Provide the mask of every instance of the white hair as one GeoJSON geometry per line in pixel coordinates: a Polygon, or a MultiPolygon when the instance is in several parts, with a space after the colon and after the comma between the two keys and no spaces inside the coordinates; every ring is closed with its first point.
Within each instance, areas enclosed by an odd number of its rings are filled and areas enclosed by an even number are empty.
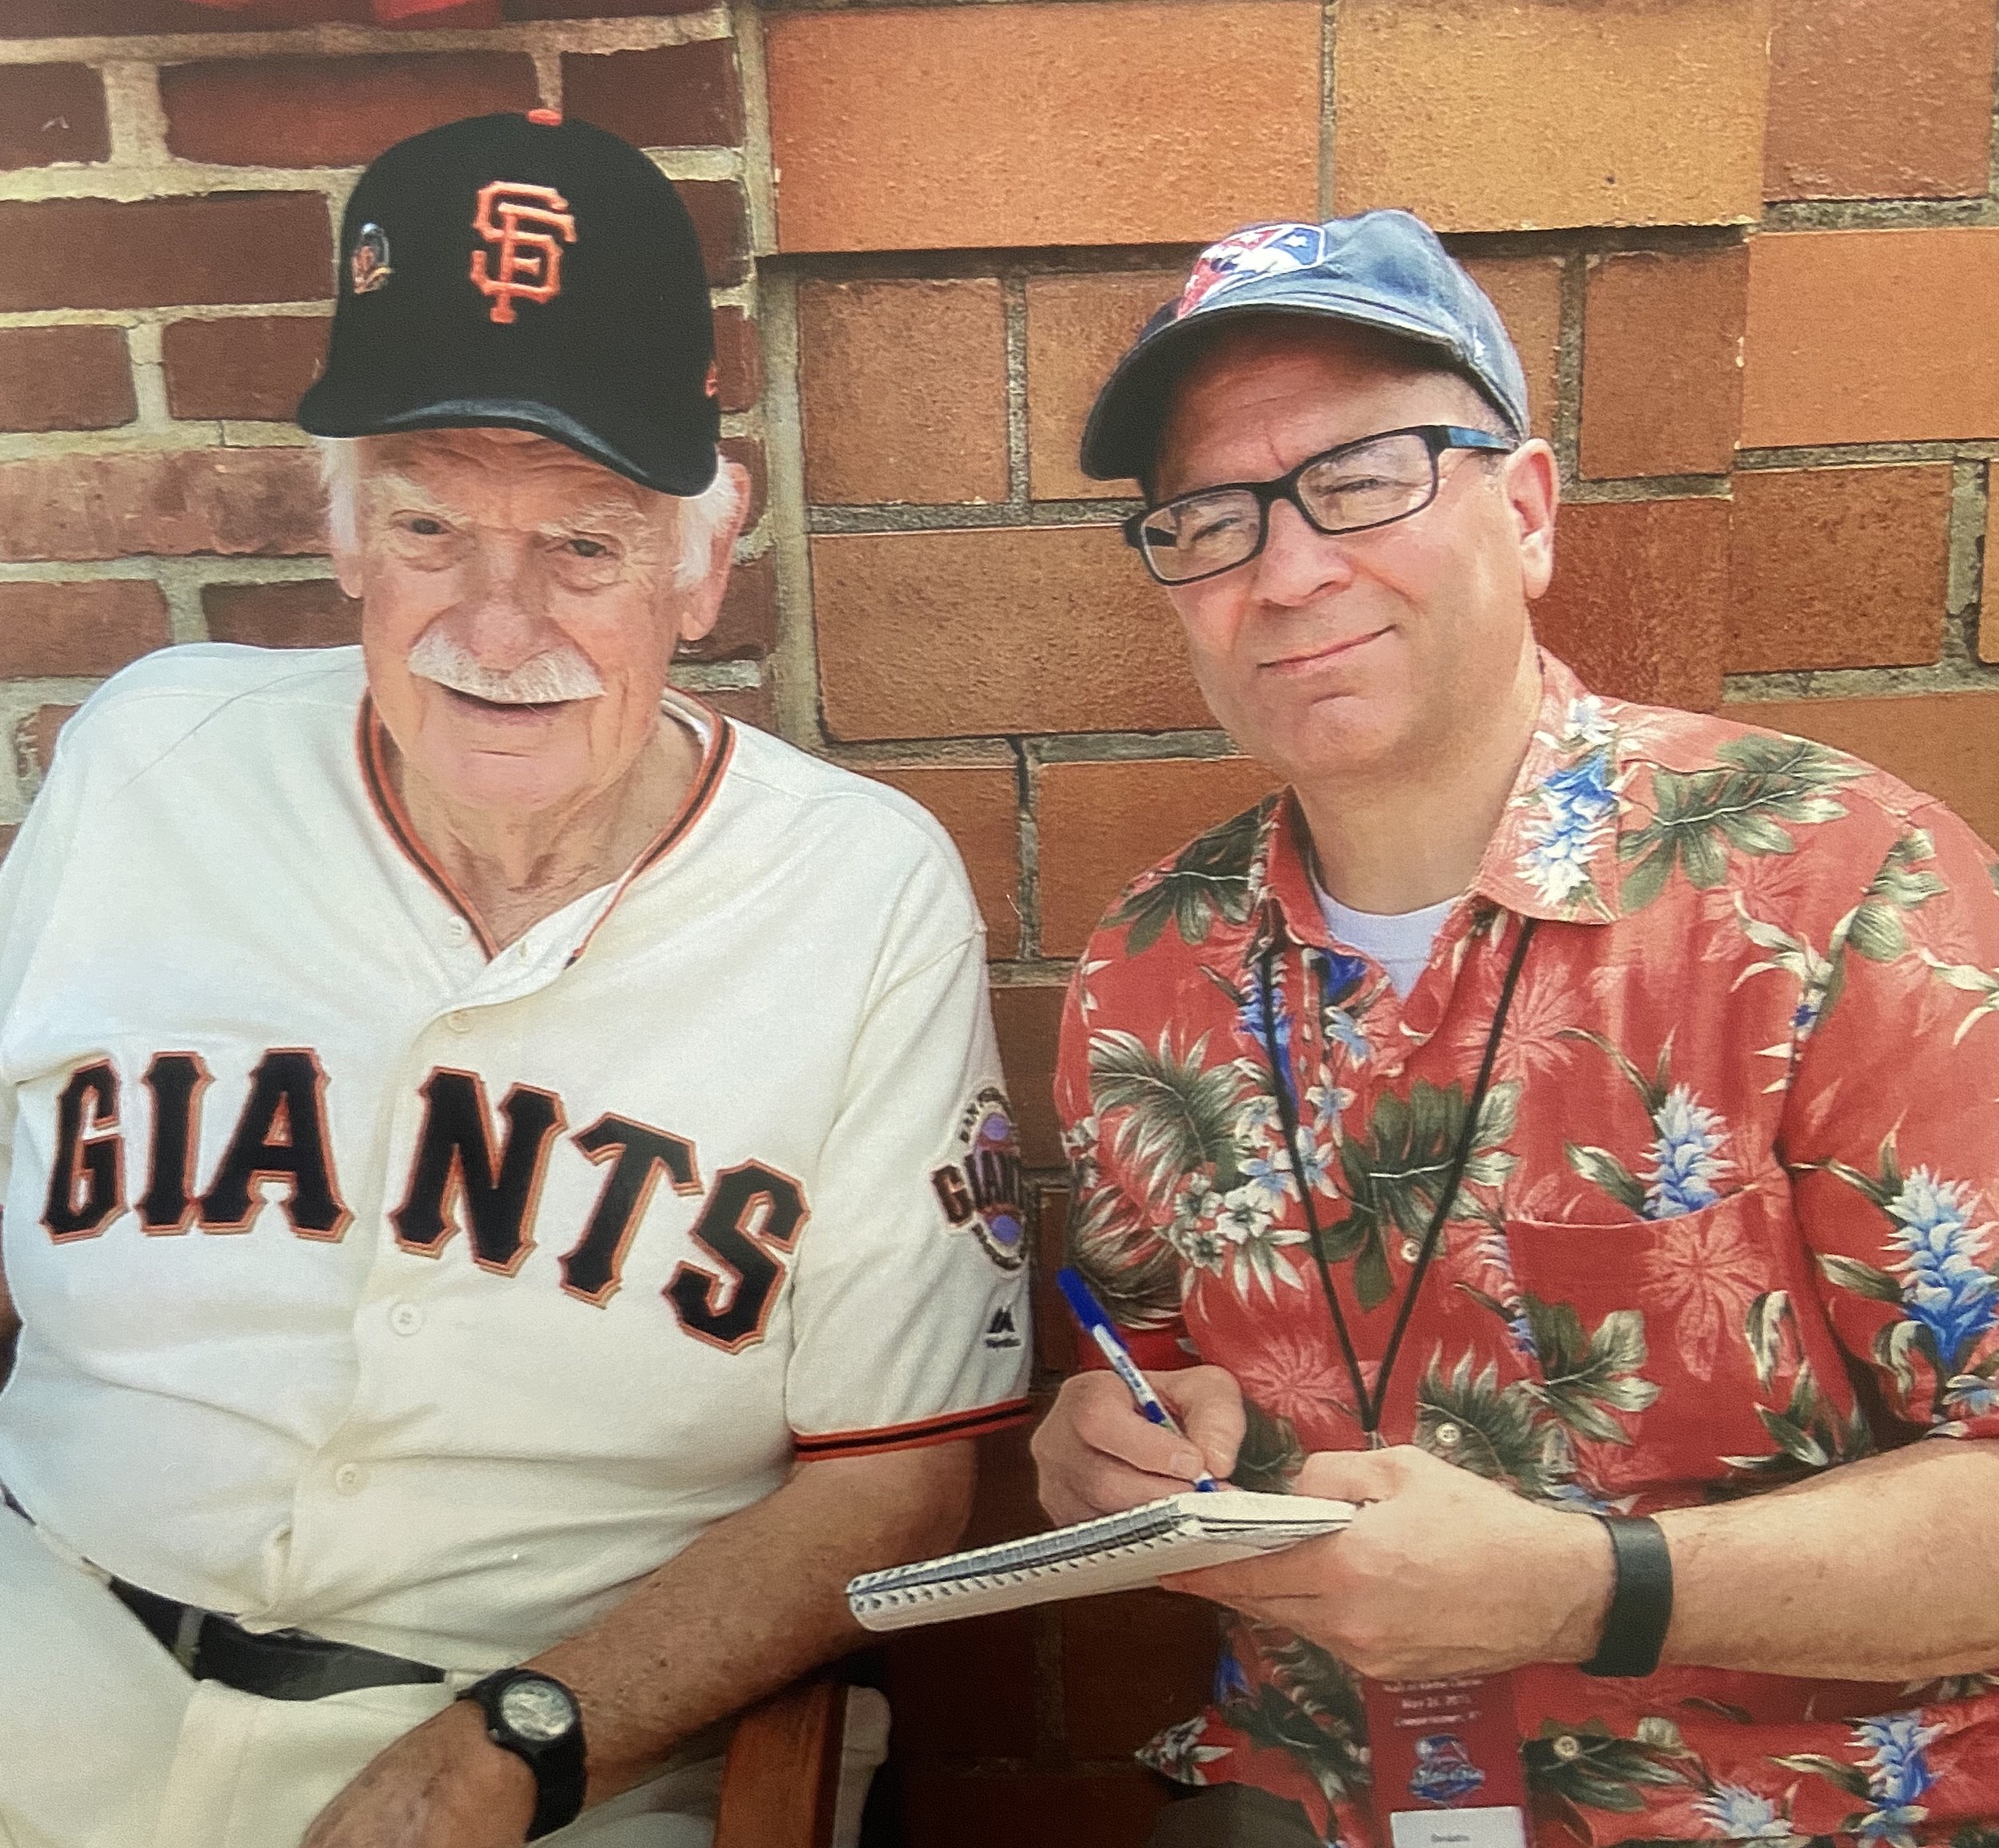
{"type": "MultiPolygon", "coordinates": [[[[716,542],[739,511],[737,489],[726,466],[720,466],[708,488],[692,497],[665,497],[676,502],[680,551],[673,579],[678,589],[692,589],[707,576],[716,542]]],[[[328,501],[328,529],[334,549],[352,552],[358,548],[361,439],[313,436],[312,441],[318,453],[321,473],[328,501]]]]}

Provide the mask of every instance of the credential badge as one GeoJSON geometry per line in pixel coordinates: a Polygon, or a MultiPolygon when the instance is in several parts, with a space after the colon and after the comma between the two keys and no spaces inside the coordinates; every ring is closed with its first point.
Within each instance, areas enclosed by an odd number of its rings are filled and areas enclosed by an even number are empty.
{"type": "Polygon", "coordinates": [[[960,1116],[955,1140],[955,1157],[933,1170],[932,1181],[948,1220],[955,1227],[969,1227],[992,1260],[1003,1271],[1018,1271],[1025,1262],[1026,1248],[1020,1166],[1015,1129],[1006,1097],[997,1086],[985,1086],[972,1096],[960,1116]]]}
{"type": "Polygon", "coordinates": [[[389,239],[382,227],[371,222],[362,225],[349,256],[349,270],[351,289],[355,296],[373,293],[384,287],[393,273],[390,265],[389,239]]]}

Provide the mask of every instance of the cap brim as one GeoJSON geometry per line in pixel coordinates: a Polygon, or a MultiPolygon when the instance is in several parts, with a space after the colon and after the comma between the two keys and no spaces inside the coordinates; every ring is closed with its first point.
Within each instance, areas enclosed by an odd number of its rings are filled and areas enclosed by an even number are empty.
{"type": "Polygon", "coordinates": [[[1454,339],[1440,329],[1366,300],[1340,297],[1319,286],[1307,293],[1289,275],[1231,292],[1227,305],[1199,309],[1139,341],[1125,353],[1096,397],[1087,421],[1079,457],[1083,473],[1095,480],[1139,478],[1151,465],[1169,385],[1196,337],[1225,322],[1275,314],[1317,317],[1367,328],[1438,348],[1462,367],[1465,361],[1454,339]]]}
{"type": "Polygon", "coordinates": [[[712,484],[720,465],[715,443],[691,435],[642,443],[620,432],[622,441],[592,428],[553,406],[533,399],[489,397],[449,398],[413,408],[391,410],[338,403],[321,392],[324,380],[307,391],[298,408],[297,421],[309,433],[330,437],[349,437],[431,429],[491,427],[517,429],[548,437],[627,478],[660,493],[684,497],[698,495],[712,484]]]}

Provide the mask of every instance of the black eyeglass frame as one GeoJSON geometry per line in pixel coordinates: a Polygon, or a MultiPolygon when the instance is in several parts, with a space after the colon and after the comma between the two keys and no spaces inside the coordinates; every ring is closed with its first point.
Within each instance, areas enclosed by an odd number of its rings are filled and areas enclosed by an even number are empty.
{"type": "Polygon", "coordinates": [[[1204,581],[1252,561],[1267,545],[1271,509],[1278,501],[1288,501],[1314,530],[1327,537],[1375,529],[1412,517],[1434,503],[1440,488],[1439,459],[1445,450],[1458,449],[1494,453],[1511,453],[1520,446],[1514,441],[1464,426],[1432,424],[1376,432],[1307,457],[1282,477],[1267,481],[1219,483],[1138,511],[1119,523],[1125,544],[1139,551],[1150,576],[1170,589],[1204,581]],[[1348,526],[1326,527],[1313,517],[1297,491],[1303,475],[1329,460],[1391,437],[1414,435],[1422,438],[1430,457],[1430,492],[1414,506],[1382,519],[1348,526]],[[1182,503],[1228,492],[1248,492],[1258,505],[1259,526],[1255,547],[1240,560],[1191,577],[1169,579],[1160,574],[1144,544],[1143,524],[1160,512],[1182,503]]]}

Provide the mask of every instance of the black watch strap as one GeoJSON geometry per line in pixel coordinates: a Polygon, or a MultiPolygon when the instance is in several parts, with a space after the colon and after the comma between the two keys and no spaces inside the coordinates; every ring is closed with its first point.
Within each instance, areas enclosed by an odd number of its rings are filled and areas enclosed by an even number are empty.
{"type": "Polygon", "coordinates": [[[1673,1577],[1670,1552],[1663,1532],[1652,1519],[1596,1515],[1610,1536],[1614,1558],[1614,1589],[1596,1654],[1580,1666],[1582,1672],[1594,1676],[1627,1678],[1648,1676],[1656,1670],[1670,1621],[1673,1606],[1673,1577]]]}
{"type": "Polygon", "coordinates": [[[569,1824],[582,1810],[586,1786],[586,1751],[579,1705],[573,1692],[556,1678],[531,1670],[513,1668],[498,1671],[464,1689],[457,1698],[473,1701],[485,1715],[487,1736],[496,1745],[519,1756],[533,1773],[537,1785],[537,1804],[526,1838],[530,1842],[569,1824]],[[529,1736],[509,1722],[504,1705],[506,1690],[522,1682],[540,1683],[560,1692],[574,1716],[573,1722],[557,1737],[529,1736]]]}

